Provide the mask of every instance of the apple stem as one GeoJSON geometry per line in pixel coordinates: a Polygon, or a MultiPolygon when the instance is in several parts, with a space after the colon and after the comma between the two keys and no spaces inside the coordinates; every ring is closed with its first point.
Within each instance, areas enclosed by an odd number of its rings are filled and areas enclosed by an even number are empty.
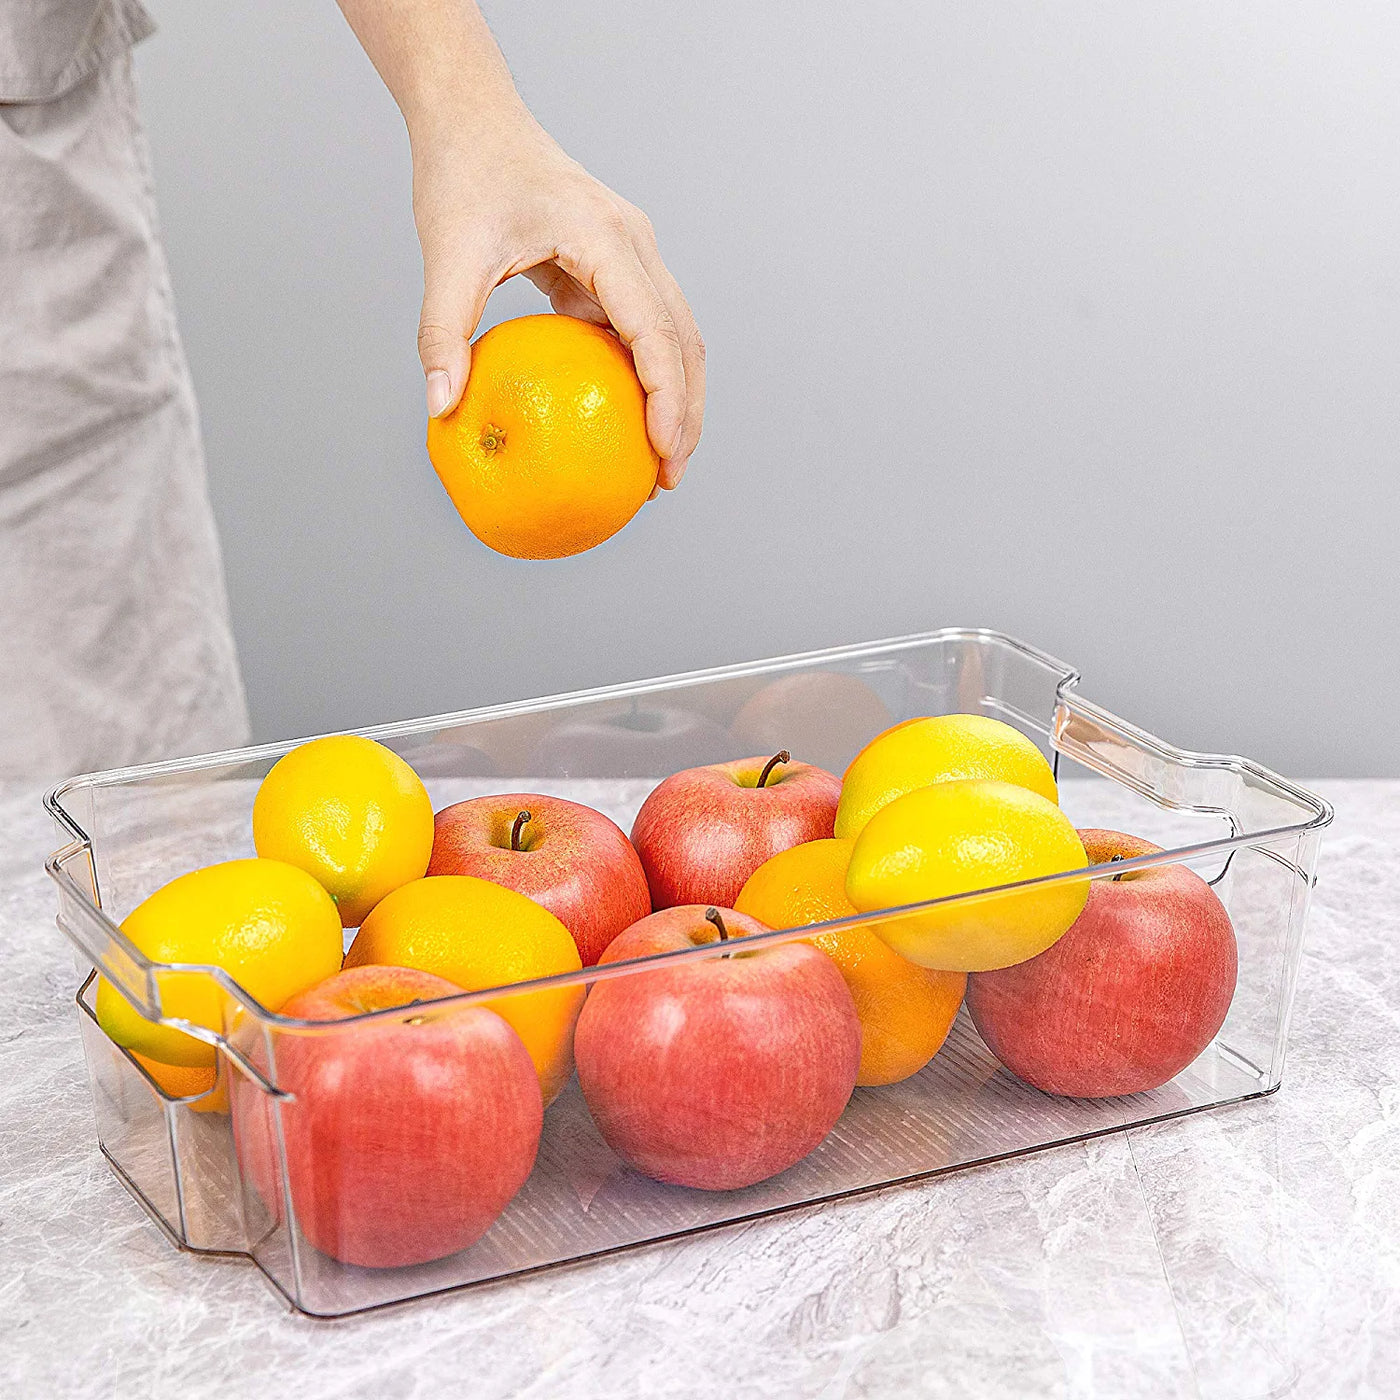
{"type": "Polygon", "coordinates": [[[511,833],[511,851],[520,851],[521,847],[519,843],[521,833],[524,827],[532,819],[529,810],[522,810],[516,815],[511,833]]]}
{"type": "MultiPolygon", "coordinates": [[[[1121,861],[1125,858],[1122,854],[1115,854],[1110,858],[1110,863],[1116,863],[1121,861]]],[[[1119,882],[1123,878],[1120,872],[1112,877],[1112,882],[1119,882]]]]}
{"type": "MultiPolygon", "coordinates": [[[[716,928],[721,943],[727,942],[729,937],[726,927],[718,909],[712,906],[705,911],[704,918],[716,928]]],[[[726,952],[720,955],[725,958],[729,958],[730,954],[726,952]]]]}
{"type": "Polygon", "coordinates": [[[771,757],[765,765],[760,774],[756,784],[756,788],[763,788],[774,767],[783,764],[791,763],[791,754],[786,750],[782,750],[771,757]]]}

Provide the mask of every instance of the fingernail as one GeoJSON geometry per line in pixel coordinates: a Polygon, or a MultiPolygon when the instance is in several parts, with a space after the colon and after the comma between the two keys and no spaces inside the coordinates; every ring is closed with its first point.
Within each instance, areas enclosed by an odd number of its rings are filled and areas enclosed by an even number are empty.
{"type": "Polygon", "coordinates": [[[689,458],[677,460],[668,461],[667,468],[668,489],[673,490],[678,487],[687,469],[689,458]]]}
{"type": "Polygon", "coordinates": [[[659,485],[654,486],[648,498],[648,502],[653,501],[657,498],[660,493],[661,487],[659,485]]]}
{"type": "Polygon", "coordinates": [[[433,370],[427,374],[426,383],[427,410],[430,417],[437,418],[445,412],[451,400],[452,386],[450,376],[443,370],[433,370]]]}

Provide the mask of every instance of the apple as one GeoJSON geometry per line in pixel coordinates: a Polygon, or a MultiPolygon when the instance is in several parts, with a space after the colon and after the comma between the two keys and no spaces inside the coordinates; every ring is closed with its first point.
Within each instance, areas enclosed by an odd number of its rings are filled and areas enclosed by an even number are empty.
{"type": "MultiPolygon", "coordinates": [[[[1020,1079],[1048,1093],[1093,1098],[1145,1092],[1161,1086],[1194,1061],[1221,1029],[1238,976],[1236,939],[1227,912],[1209,885],[1183,865],[1164,865],[1092,881],[1086,905],[1071,928],[1047,950],[1024,962],[970,976],[965,1000],[977,1030],[993,1054],[1020,1079]]],[[[1111,830],[1080,831],[1091,866],[1157,852],[1160,848],[1144,840],[1111,830]]]]}
{"type": "Polygon", "coordinates": [[[411,767],[425,781],[432,779],[457,779],[498,776],[495,762],[482,748],[464,741],[459,731],[449,729],[439,733],[420,750],[414,753],[411,767]]]}
{"type": "Polygon", "coordinates": [[[737,748],[750,751],[763,750],[770,752],[786,743],[800,750],[811,762],[840,774],[872,736],[888,728],[894,719],[878,694],[859,676],[824,670],[804,670],[774,679],[743,703],[729,727],[737,748]]]}
{"type": "MultiPolygon", "coordinates": [[[[480,1006],[421,1010],[325,1032],[280,1031],[275,1044],[276,1084],[293,1096],[279,1103],[242,1075],[233,1075],[232,1107],[236,1148],[241,1170],[276,1219],[283,1217],[276,1114],[286,1161],[286,1184],[298,1228],[315,1249],[348,1265],[387,1267],[426,1263],[464,1249],[482,1236],[529,1176],[536,1158],[543,1112],[538,1076],[522,1041],[500,1016],[480,1006]]],[[[431,973],[373,964],[343,971],[295,997],[282,1008],[281,1015],[325,1023],[462,994],[459,987],[431,973]]]]}
{"type": "Polygon", "coordinates": [[[540,738],[530,767],[537,775],[582,778],[610,777],[621,778],[652,777],[684,765],[718,761],[732,751],[726,730],[711,717],[685,708],[644,703],[634,699],[629,704],[619,704],[560,724],[540,738]]]}
{"type": "Polygon", "coordinates": [[[862,1033],[852,997],[836,964],[809,942],[739,952],[742,937],[767,930],[761,922],[730,910],[690,904],[655,913],[627,929],[605,952],[599,965],[726,941],[735,951],[595,982],[577,1024],[575,1052],[581,1090],[604,1139],[627,1163],[658,1181],[708,1190],[737,1189],[764,1180],[794,1165],[824,1139],[844,1110],[856,1083],[862,1033]]]}
{"type": "Polygon", "coordinates": [[[792,760],[785,750],[768,759],[756,757],[683,770],[662,781],[643,802],[630,836],[643,864],[655,909],[690,904],[732,906],[750,875],[771,856],[801,843],[832,837],[841,781],[824,769],[792,760]]]}
{"type": "Polygon", "coordinates": [[[429,875],[472,875],[515,890],[547,908],[570,930],[585,966],[592,966],[620,931],[652,912],[647,880],[639,858],[624,832],[605,815],[582,804],[542,794],[509,794],[465,800],[437,812],[429,875]]]}

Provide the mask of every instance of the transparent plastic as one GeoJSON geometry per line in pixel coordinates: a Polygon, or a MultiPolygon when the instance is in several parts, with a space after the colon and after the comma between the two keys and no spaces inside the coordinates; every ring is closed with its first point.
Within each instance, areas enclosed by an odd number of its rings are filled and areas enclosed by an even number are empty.
{"type": "MultiPolygon", "coordinates": [[[[422,775],[436,806],[490,792],[546,792],[596,806],[626,829],[653,784],[681,767],[785,749],[838,773],[872,735],[903,718],[957,712],[986,714],[1013,724],[1039,745],[1055,767],[1063,807],[1077,826],[1126,830],[1162,845],[1163,852],[1086,872],[1093,879],[1179,862],[1209,880],[1230,914],[1240,953],[1237,988],[1221,1033],[1192,1065],[1152,1093],[1094,1100],[1054,1097],[1020,1083],[985,1048],[963,1009],[943,1046],[922,1071],[896,1085],[857,1089],[824,1141],[784,1172],[737,1190],[704,1190],[654,1181],[628,1165],[604,1142],[575,1075],[545,1112],[533,1170],[484,1235],[443,1257],[381,1266],[342,1261],[310,1214],[345,1188],[332,1162],[293,1162],[303,1117],[317,1107],[291,1087],[311,1041],[324,1051],[381,1023],[404,1022],[402,1009],[330,1023],[298,1021],[266,1011],[218,969],[154,965],[120,933],[122,917],[165,880],[207,863],[253,854],[249,812],[258,783],[291,743],[74,778],[45,799],[64,843],[47,864],[59,893],[58,924],[80,953],[78,1006],[102,1153],[172,1242],[194,1252],[250,1257],[291,1305],[310,1316],[335,1316],[596,1255],[1267,1094],[1279,1086],[1319,838],[1332,813],[1323,800],[1246,759],[1177,750],[1080,697],[1076,670],[1000,633],[949,630],[364,730],[402,755],[422,775]],[[150,1020],[178,1026],[218,1046],[220,1083],[206,1094],[173,1098],[96,1024],[92,998],[100,974],[150,1020]],[[211,979],[221,990],[226,1016],[221,1034],[162,1017],[162,988],[181,978],[211,979]]],[[[429,1008],[445,1020],[552,987],[586,987],[720,956],[712,945],[456,997],[429,1008]]],[[[831,926],[776,931],[745,942],[746,951],[808,938],[831,926]]],[[[376,1211],[371,1199],[332,1201],[347,1218],[376,1211]]],[[[990,902],[1005,896],[983,890],[942,904],[990,902]]],[[[1087,877],[1080,871],[1030,883],[1041,886],[1087,877]]],[[[892,913],[842,921],[873,927],[892,913]]],[[[400,1131],[389,1104],[383,1131],[400,1131]]]]}

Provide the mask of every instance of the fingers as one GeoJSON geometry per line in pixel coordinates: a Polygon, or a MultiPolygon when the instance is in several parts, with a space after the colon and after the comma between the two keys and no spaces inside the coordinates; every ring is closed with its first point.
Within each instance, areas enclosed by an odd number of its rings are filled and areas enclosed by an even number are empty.
{"type": "Polygon", "coordinates": [[[542,292],[548,296],[555,312],[591,322],[606,328],[611,325],[606,313],[596,299],[574,278],[553,263],[542,263],[525,271],[524,275],[542,292]]]}
{"type": "Polygon", "coordinates": [[[428,415],[440,418],[457,406],[465,387],[470,367],[470,342],[498,279],[497,271],[482,259],[469,257],[463,263],[460,252],[450,258],[425,254],[425,291],[418,335],[418,348],[424,372],[428,415]]]}
{"type": "Polygon", "coordinates": [[[629,207],[630,223],[639,259],[667,307],[679,337],[685,380],[685,405],[680,438],[672,455],[663,461],[658,480],[664,489],[674,489],[679,483],[701,434],[705,400],[705,346],[691,310],[678,284],[661,257],[650,222],[642,212],[629,207]]]}
{"type": "Polygon", "coordinates": [[[590,291],[623,341],[631,348],[637,375],[647,393],[647,431],[653,447],[664,462],[672,459],[682,439],[686,405],[685,365],[678,332],[667,305],[644,268],[619,219],[617,230],[598,247],[586,248],[576,258],[562,248],[556,257],[562,267],[590,291]]]}

